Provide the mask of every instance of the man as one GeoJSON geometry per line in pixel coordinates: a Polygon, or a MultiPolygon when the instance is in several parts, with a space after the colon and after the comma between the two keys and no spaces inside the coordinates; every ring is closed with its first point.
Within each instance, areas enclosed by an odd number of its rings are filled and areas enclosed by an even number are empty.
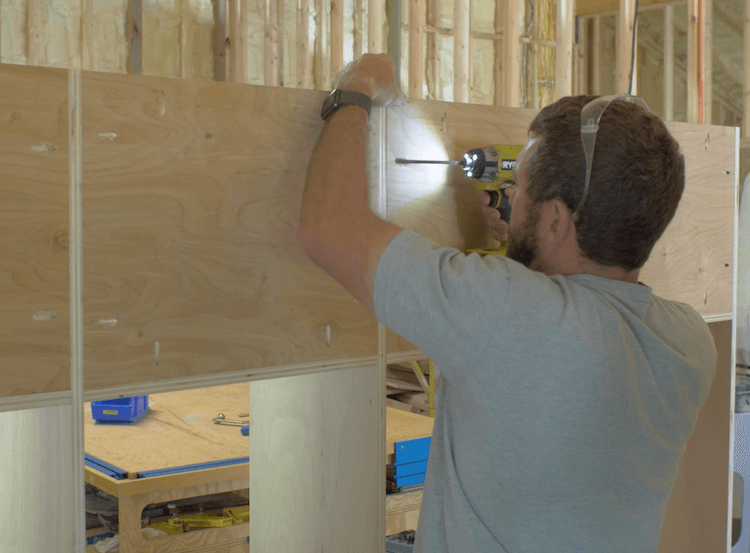
{"type": "MultiPolygon", "coordinates": [[[[378,219],[367,209],[364,147],[367,111],[358,105],[344,105],[329,115],[310,163],[298,237],[303,250],[384,323],[420,348],[441,370],[442,378],[416,544],[418,552],[553,552],[558,553],[655,552],[665,508],[678,471],[678,463],[713,380],[716,358],[712,337],[701,317],[689,306],[659,298],[638,281],[638,272],[675,211],[684,186],[684,162],[677,145],[660,120],[635,104],[619,99],[603,107],[589,182],[581,137],[581,110],[592,98],[566,98],[542,110],[530,127],[529,140],[516,162],[510,229],[488,207],[484,210],[497,235],[509,238],[508,257],[467,255],[378,219]]],[[[392,67],[386,56],[364,56],[345,72],[337,87],[375,97],[393,87],[392,67]]]]}

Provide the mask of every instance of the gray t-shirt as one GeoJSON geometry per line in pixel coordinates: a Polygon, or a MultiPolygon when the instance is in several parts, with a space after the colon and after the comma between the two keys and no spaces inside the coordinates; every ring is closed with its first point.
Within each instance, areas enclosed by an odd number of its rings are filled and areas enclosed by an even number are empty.
{"type": "Polygon", "coordinates": [[[583,274],[550,278],[501,256],[483,258],[441,246],[411,231],[403,231],[385,249],[374,278],[374,300],[377,319],[416,345],[436,363],[443,377],[437,392],[437,410],[417,535],[416,552],[602,553],[655,553],[665,508],[678,472],[678,463],[713,381],[717,354],[708,326],[690,306],[656,297],[649,287],[583,274]]]}

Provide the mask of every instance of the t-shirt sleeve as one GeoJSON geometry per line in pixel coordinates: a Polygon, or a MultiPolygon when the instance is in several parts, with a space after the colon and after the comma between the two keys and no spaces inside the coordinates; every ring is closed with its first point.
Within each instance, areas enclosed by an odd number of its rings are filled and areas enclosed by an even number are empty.
{"type": "Polygon", "coordinates": [[[483,258],[476,254],[467,255],[454,248],[441,247],[433,241],[407,229],[398,234],[386,248],[379,261],[374,279],[373,297],[376,317],[386,326],[411,342],[437,364],[446,380],[461,376],[475,363],[495,333],[508,295],[509,279],[507,267],[502,261],[483,258]]]}

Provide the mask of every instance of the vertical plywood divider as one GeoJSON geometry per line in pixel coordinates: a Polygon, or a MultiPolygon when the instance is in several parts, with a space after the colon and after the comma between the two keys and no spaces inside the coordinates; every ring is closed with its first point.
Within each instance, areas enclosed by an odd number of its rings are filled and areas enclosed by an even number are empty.
{"type": "Polygon", "coordinates": [[[250,512],[250,551],[287,553],[348,552],[377,553],[384,550],[384,488],[381,484],[385,465],[378,454],[384,450],[384,437],[380,432],[382,416],[380,383],[381,377],[376,366],[250,383],[251,412],[249,460],[250,470],[249,490],[250,512]]]}
{"type": "Polygon", "coordinates": [[[71,496],[73,511],[75,552],[82,553],[85,547],[84,451],[83,416],[84,365],[82,284],[83,276],[82,253],[82,184],[81,99],[81,69],[70,69],[69,74],[68,100],[69,116],[69,207],[70,309],[70,337],[72,444],[73,492],[71,496]]]}

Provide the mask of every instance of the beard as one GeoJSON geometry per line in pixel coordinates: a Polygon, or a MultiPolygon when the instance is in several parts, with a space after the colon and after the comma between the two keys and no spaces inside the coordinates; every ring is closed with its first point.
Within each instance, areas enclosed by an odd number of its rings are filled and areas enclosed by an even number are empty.
{"type": "Polygon", "coordinates": [[[539,209],[532,207],[529,211],[522,227],[515,231],[511,230],[508,241],[506,257],[522,264],[528,268],[533,269],[533,266],[538,256],[538,244],[537,227],[539,219],[539,209]]]}

